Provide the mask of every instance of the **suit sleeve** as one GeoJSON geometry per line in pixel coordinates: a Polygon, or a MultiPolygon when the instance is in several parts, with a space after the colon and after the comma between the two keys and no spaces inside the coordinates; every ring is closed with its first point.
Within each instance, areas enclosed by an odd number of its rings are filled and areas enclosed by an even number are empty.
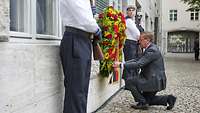
{"type": "Polygon", "coordinates": [[[124,64],[124,67],[128,69],[133,68],[139,68],[143,67],[148,64],[157,59],[160,57],[161,57],[160,52],[157,50],[152,49],[148,49],[140,59],[136,61],[137,60],[133,60],[129,61],[124,64]]]}

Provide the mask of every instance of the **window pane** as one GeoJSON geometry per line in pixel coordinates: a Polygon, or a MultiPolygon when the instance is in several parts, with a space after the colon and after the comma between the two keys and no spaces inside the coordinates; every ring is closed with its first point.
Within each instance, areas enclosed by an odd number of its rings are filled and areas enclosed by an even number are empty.
{"type": "Polygon", "coordinates": [[[173,17],[173,15],[171,13],[169,19],[170,17],[170,21],[172,21],[173,17]]]}
{"type": "Polygon", "coordinates": [[[174,21],[177,21],[177,14],[174,14],[174,21]]]}
{"type": "Polygon", "coordinates": [[[196,15],[198,18],[199,13],[195,13],[195,17],[196,15]]]}
{"type": "Polygon", "coordinates": [[[27,22],[27,16],[25,16],[25,6],[26,6],[25,2],[26,4],[25,0],[10,0],[10,30],[12,31],[25,32],[25,25],[29,24],[24,22],[27,22]]]}
{"type": "Polygon", "coordinates": [[[54,16],[54,10],[56,10],[54,6],[56,4],[53,4],[53,0],[37,0],[36,15],[37,13],[36,17],[37,15],[36,22],[37,22],[36,26],[36,30],[38,34],[44,34],[51,35],[55,35],[55,33],[54,28],[53,30],[55,24],[55,20],[53,14],[54,16]]]}
{"type": "Polygon", "coordinates": [[[177,17],[174,17],[174,21],[177,21],[177,17]]]}

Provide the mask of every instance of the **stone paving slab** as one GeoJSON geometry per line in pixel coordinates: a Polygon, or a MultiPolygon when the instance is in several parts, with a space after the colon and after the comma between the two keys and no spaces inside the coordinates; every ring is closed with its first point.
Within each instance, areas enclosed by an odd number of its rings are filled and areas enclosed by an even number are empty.
{"type": "Polygon", "coordinates": [[[177,97],[177,101],[174,108],[172,110],[168,111],[165,106],[152,106],[147,110],[136,110],[129,107],[133,104],[136,104],[130,92],[125,90],[121,90],[108,104],[97,112],[98,113],[200,113],[200,61],[194,61],[194,55],[192,54],[167,54],[165,58],[165,64],[167,77],[168,81],[167,82],[167,86],[166,90],[159,92],[158,95],[161,94],[172,94],[176,96],[177,97]]]}

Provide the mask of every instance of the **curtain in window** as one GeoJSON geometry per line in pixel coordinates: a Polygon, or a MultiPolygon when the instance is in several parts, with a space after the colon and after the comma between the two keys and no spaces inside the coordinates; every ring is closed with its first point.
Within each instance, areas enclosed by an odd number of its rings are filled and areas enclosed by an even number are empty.
{"type": "Polygon", "coordinates": [[[37,34],[41,34],[52,35],[56,34],[53,32],[56,31],[52,29],[54,29],[53,27],[55,23],[55,19],[54,19],[53,15],[55,11],[54,12],[55,8],[54,10],[55,7],[53,6],[56,4],[53,4],[53,0],[37,0],[36,13],[36,28],[37,34]]]}
{"type": "Polygon", "coordinates": [[[10,0],[10,30],[13,31],[21,32],[25,32],[25,24],[26,26],[25,21],[27,19],[25,15],[24,6],[25,8],[25,1],[23,0],[10,0]]]}

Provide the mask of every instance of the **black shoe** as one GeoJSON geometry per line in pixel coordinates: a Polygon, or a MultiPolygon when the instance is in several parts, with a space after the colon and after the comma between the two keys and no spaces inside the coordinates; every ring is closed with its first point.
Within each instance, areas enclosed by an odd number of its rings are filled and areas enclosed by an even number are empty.
{"type": "Polygon", "coordinates": [[[172,95],[168,95],[167,102],[169,105],[167,108],[167,110],[171,110],[174,106],[177,98],[176,97],[172,95]]]}
{"type": "Polygon", "coordinates": [[[146,103],[142,103],[140,102],[136,105],[132,105],[131,108],[137,109],[148,110],[149,105],[146,103]]]}

